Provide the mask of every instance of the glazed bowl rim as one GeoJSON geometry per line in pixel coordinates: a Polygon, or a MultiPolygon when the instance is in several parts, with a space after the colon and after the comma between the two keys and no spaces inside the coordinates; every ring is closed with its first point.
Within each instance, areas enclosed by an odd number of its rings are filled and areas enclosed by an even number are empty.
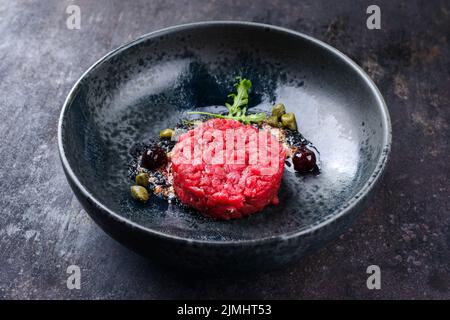
{"type": "Polygon", "coordinates": [[[203,21],[172,26],[148,33],[111,51],[99,59],[84,72],[72,87],[63,105],[58,122],[58,146],[60,158],[67,177],[76,186],[83,196],[89,199],[98,208],[118,222],[125,224],[129,227],[138,229],[143,232],[167,240],[178,241],[192,243],[224,246],[250,244],[254,245],[279,240],[287,240],[314,232],[347,214],[372,191],[382,175],[389,157],[392,139],[391,122],[387,106],[379,90],[371,79],[354,61],[333,47],[319,40],[305,34],[282,27],[262,23],[241,21],[203,21]],[[147,40],[180,31],[193,29],[201,27],[221,27],[219,26],[250,27],[257,29],[268,29],[279,32],[308,41],[315,45],[320,47],[343,61],[358,74],[375,97],[381,113],[383,134],[382,151],[378,159],[373,173],[356,194],[322,221],[301,230],[279,235],[270,236],[253,239],[229,240],[202,240],[172,235],[148,228],[130,220],[108,208],[85,188],[73,171],[66,156],[63,141],[63,125],[66,112],[76,95],[81,82],[98,66],[105,61],[129,48],[147,40]]]}

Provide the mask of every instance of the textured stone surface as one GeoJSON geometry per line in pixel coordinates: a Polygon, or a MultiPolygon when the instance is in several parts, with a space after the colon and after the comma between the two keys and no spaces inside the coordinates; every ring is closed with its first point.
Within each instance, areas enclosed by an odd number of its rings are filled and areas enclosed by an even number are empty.
{"type": "Polygon", "coordinates": [[[450,198],[449,194],[450,86],[450,4],[446,1],[378,1],[382,14],[382,30],[369,31],[365,26],[367,2],[363,1],[260,1],[253,2],[176,0],[164,1],[56,1],[0,1],[0,117],[0,163],[0,298],[342,298],[450,298],[450,198]],[[380,189],[366,211],[349,231],[327,247],[286,269],[263,274],[202,278],[158,269],[148,261],[127,250],[103,233],[85,213],[69,188],[59,163],[56,136],[59,111],[70,88],[83,71],[108,51],[147,32],[176,24],[212,19],[257,21],[291,28],[314,36],[331,44],[351,57],[371,75],[384,95],[391,112],[394,139],[391,159],[380,189]],[[372,264],[380,265],[382,273],[382,290],[373,291],[366,289],[366,267],[372,264]],[[65,8],[74,2],[81,7],[81,30],[67,30],[65,8]],[[80,265],[82,271],[81,290],[68,290],[66,286],[66,267],[72,264],[80,265]]]}

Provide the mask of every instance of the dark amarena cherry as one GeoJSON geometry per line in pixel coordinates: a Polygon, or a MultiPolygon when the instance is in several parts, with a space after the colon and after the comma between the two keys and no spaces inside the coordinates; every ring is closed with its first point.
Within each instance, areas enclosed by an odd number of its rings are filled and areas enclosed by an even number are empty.
{"type": "Polygon", "coordinates": [[[151,170],[155,169],[166,164],[167,162],[167,157],[166,153],[161,147],[157,145],[153,145],[144,151],[144,152],[141,159],[141,167],[151,170]]]}
{"type": "Polygon", "coordinates": [[[294,168],[297,172],[301,172],[301,173],[313,171],[316,167],[316,157],[314,152],[307,148],[303,146],[302,146],[295,152],[292,158],[292,163],[293,161],[294,168]]]}

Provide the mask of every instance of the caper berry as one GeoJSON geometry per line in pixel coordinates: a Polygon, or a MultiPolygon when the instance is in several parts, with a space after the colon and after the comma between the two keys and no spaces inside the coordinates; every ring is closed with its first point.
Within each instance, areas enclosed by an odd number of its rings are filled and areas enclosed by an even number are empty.
{"type": "Polygon", "coordinates": [[[165,129],[161,131],[160,132],[160,137],[164,139],[171,139],[173,137],[174,133],[175,133],[173,129],[168,128],[166,129],[165,129]]]}
{"type": "Polygon", "coordinates": [[[286,112],[284,104],[280,103],[279,103],[274,106],[273,105],[272,112],[272,116],[278,117],[276,118],[279,119],[280,119],[282,115],[284,115],[286,112]]]}
{"type": "Polygon", "coordinates": [[[143,203],[145,203],[148,201],[149,197],[149,195],[147,189],[142,186],[141,186],[136,185],[131,187],[131,194],[133,198],[143,203]]]}
{"type": "Polygon", "coordinates": [[[149,184],[149,176],[148,174],[144,172],[137,175],[135,179],[137,185],[140,186],[147,188],[149,184]]]}
{"type": "Polygon", "coordinates": [[[146,149],[142,156],[140,165],[144,168],[151,170],[153,170],[167,163],[167,156],[165,151],[161,147],[156,144],[155,144],[146,149]]]}
{"type": "Polygon", "coordinates": [[[294,131],[297,131],[297,124],[296,119],[294,113],[287,113],[281,116],[281,121],[284,127],[294,131]]]}
{"type": "Polygon", "coordinates": [[[300,147],[294,154],[292,158],[294,169],[298,172],[303,173],[313,171],[316,167],[316,157],[313,151],[305,147],[300,147]]]}

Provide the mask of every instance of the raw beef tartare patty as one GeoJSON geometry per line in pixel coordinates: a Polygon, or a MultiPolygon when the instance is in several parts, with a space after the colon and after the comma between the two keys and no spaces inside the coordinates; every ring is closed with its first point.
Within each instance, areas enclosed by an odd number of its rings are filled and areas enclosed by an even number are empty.
{"type": "Polygon", "coordinates": [[[285,150],[274,136],[267,131],[260,130],[250,125],[245,125],[235,120],[227,119],[212,119],[181,135],[171,155],[174,192],[182,203],[196,209],[205,215],[215,218],[226,220],[246,216],[262,210],[266,205],[278,203],[278,193],[283,173],[285,157],[285,150]]]}

